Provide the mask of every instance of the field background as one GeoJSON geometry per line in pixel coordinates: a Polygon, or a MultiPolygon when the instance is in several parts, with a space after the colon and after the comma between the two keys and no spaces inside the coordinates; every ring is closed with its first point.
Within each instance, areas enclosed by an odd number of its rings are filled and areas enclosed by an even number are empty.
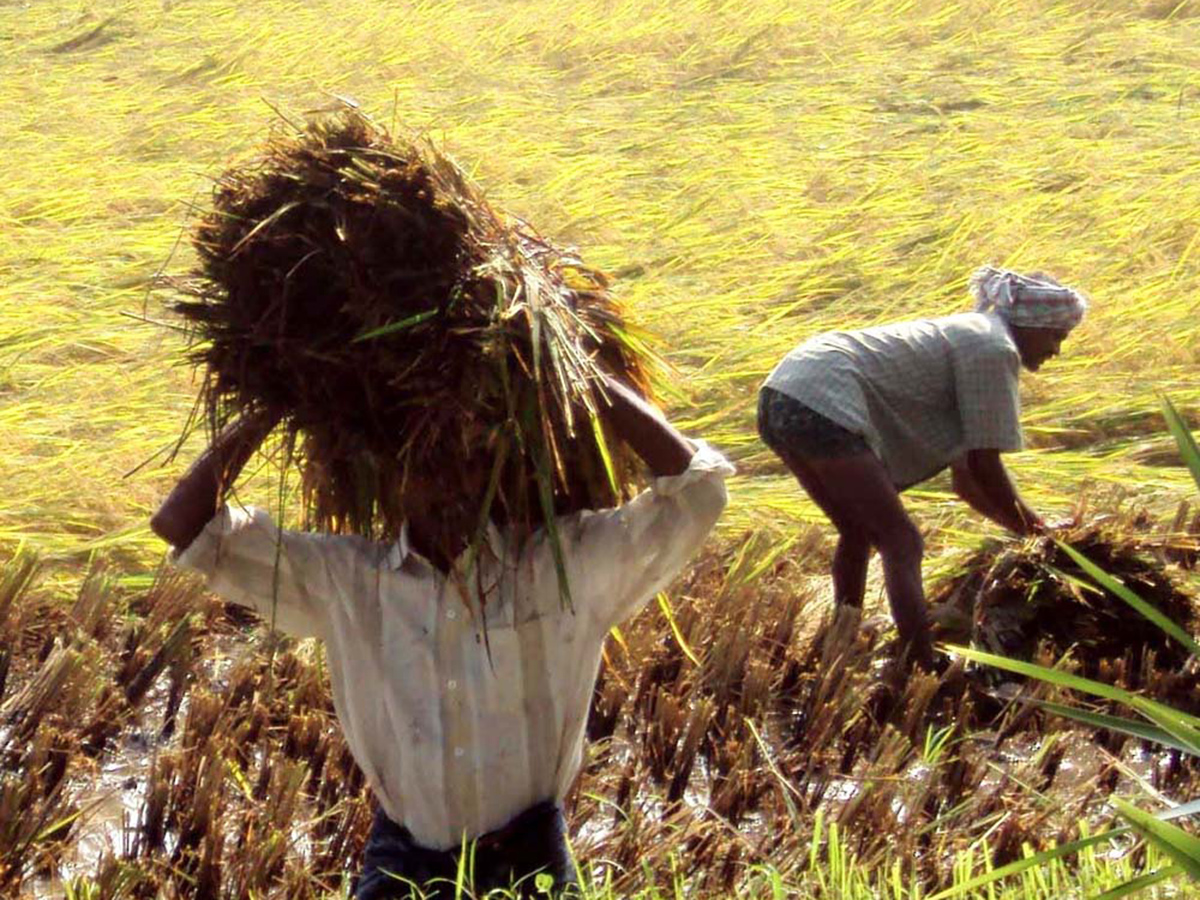
{"type": "MultiPolygon", "coordinates": [[[[776,542],[806,536],[815,585],[829,545],[818,515],[754,436],[754,392],[767,371],[794,344],[816,331],[966,309],[966,277],[982,263],[1048,271],[1092,296],[1093,310],[1054,363],[1022,380],[1029,451],[1009,457],[1021,489],[1047,514],[1068,513],[1081,495],[1101,511],[1141,506],[1167,514],[1190,489],[1160,422],[1158,392],[1167,392],[1190,417],[1200,408],[1200,315],[1200,4],[1191,0],[802,3],[764,0],[392,3],[181,0],[141,3],[0,1],[0,375],[0,554],[26,542],[52,561],[44,583],[66,597],[81,582],[89,555],[103,549],[126,586],[145,585],[163,553],[145,523],[185,461],[163,464],[192,406],[195,387],[152,283],[157,272],[182,273],[192,260],[182,229],[223,165],[252,148],[281,116],[296,121],[350,98],[383,124],[426,131],[476,176],[491,198],[617,277],[619,293],[674,368],[662,400],[679,422],[727,452],[739,466],[718,540],[733,541],[751,529],[776,542]]],[[[990,528],[964,512],[937,479],[911,496],[931,547],[931,575],[990,528]]],[[[198,435],[181,450],[184,460],[201,448],[198,435]]]]}

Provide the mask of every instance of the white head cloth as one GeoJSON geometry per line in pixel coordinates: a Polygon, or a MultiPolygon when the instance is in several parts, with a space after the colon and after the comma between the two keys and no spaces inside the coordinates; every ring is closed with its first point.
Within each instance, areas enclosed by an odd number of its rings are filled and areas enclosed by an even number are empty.
{"type": "Polygon", "coordinates": [[[1038,272],[1028,276],[985,265],[974,272],[970,280],[970,290],[976,300],[976,311],[985,312],[994,311],[1014,326],[1071,329],[1081,321],[1087,309],[1087,300],[1079,291],[1061,284],[1047,275],[1038,272]]]}

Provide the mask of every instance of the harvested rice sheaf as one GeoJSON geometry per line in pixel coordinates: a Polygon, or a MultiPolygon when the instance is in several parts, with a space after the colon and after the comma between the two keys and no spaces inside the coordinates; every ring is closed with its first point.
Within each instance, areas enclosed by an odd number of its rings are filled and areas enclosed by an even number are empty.
{"type": "Polygon", "coordinates": [[[596,377],[601,368],[646,393],[648,382],[643,345],[630,334],[604,275],[542,238],[529,224],[497,213],[451,160],[423,141],[390,135],[361,114],[350,112],[311,123],[299,133],[278,128],[257,157],[224,173],[192,237],[202,262],[176,307],[194,327],[193,360],[207,372],[201,403],[213,429],[242,413],[264,411],[280,417],[303,482],[309,526],[382,538],[394,536],[415,507],[445,509],[451,502],[471,506],[473,516],[532,530],[553,514],[613,505],[632,488],[635,470],[629,450],[598,436],[596,377]]]}
{"type": "MultiPolygon", "coordinates": [[[[961,572],[932,596],[932,603],[954,605],[972,618],[971,640],[985,650],[1020,659],[1033,659],[1039,646],[1047,648],[1056,657],[1071,651],[1085,675],[1109,680],[1119,670],[1128,688],[1154,690],[1146,679],[1160,675],[1168,681],[1184,668],[1188,652],[1123,600],[1098,586],[1053,540],[1042,538],[1020,542],[1012,541],[987,545],[962,563],[961,572]]],[[[1120,535],[1092,525],[1065,537],[1069,544],[1185,630],[1194,634],[1197,626],[1196,600],[1178,587],[1168,568],[1134,535],[1120,535]]]]}

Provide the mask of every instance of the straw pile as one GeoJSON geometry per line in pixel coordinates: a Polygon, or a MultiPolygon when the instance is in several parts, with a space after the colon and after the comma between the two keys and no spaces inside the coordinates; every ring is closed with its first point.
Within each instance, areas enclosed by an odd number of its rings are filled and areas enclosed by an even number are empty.
{"type": "MultiPolygon", "coordinates": [[[[1033,659],[1040,647],[1057,657],[1073,651],[1084,674],[1110,681],[1103,670],[1118,665],[1127,672],[1133,688],[1145,687],[1139,675],[1156,666],[1166,672],[1181,670],[1189,654],[1154,624],[1116,596],[1095,586],[1095,582],[1050,539],[987,545],[962,563],[961,572],[932,597],[932,603],[957,605],[973,621],[970,638],[985,650],[1014,658],[1033,659]]],[[[1195,633],[1197,619],[1194,599],[1177,586],[1166,565],[1154,558],[1137,535],[1108,533],[1091,525],[1066,538],[1072,546],[1188,632],[1195,633]]]]}
{"type": "Polygon", "coordinates": [[[601,369],[645,392],[648,386],[642,345],[630,335],[604,275],[540,237],[528,224],[499,215],[452,161],[421,140],[391,136],[357,112],[309,123],[301,133],[276,130],[257,157],[224,173],[216,184],[212,210],[202,217],[192,237],[202,262],[176,307],[194,328],[193,360],[207,372],[201,402],[213,429],[244,412],[265,411],[282,419],[290,452],[301,471],[309,526],[382,538],[394,536],[410,513],[433,508],[482,525],[488,519],[529,531],[555,514],[614,505],[632,486],[630,451],[603,437],[605,425],[595,417],[597,375],[601,369]]]}

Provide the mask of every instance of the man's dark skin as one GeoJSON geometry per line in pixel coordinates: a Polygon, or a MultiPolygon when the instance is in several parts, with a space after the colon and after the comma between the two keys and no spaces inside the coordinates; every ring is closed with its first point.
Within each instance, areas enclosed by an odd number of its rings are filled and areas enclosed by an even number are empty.
{"type": "MultiPolygon", "coordinates": [[[[248,460],[278,421],[261,414],[244,416],[223,430],[190,468],[150,520],[152,531],[173,547],[181,549],[188,547],[217,512],[224,488],[233,484],[248,460]]],[[[600,412],[616,437],[629,445],[655,476],[677,475],[686,470],[696,448],[666,420],[660,411],[617,380],[605,376],[598,401],[600,412]]],[[[411,517],[408,524],[413,546],[427,559],[437,559],[436,550],[449,545],[453,557],[464,549],[477,524],[467,511],[447,520],[444,510],[411,517]]]]}
{"type": "MultiPolygon", "coordinates": [[[[899,494],[881,461],[870,451],[852,456],[826,459],[780,454],[789,468],[840,533],[832,568],[836,606],[861,609],[864,597],[868,563],[872,546],[880,551],[886,588],[896,624],[913,660],[930,669],[932,662],[932,647],[921,573],[923,540],[919,530],[904,509],[899,494]]],[[[975,449],[951,464],[953,490],[975,510],[1019,536],[1046,531],[1045,522],[1020,498],[996,449],[975,449]]],[[[1009,326],[1023,366],[1033,372],[1058,353],[1068,330],[1009,326]]]]}

